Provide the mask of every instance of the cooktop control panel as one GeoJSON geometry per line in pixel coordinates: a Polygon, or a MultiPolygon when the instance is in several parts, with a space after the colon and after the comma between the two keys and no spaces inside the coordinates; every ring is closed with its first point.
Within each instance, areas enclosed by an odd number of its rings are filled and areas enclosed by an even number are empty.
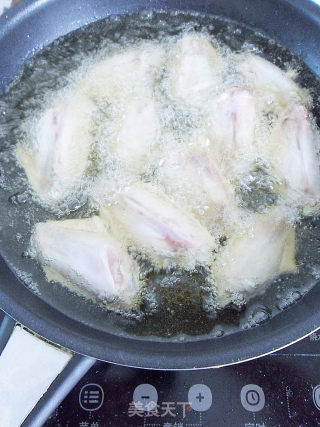
{"type": "Polygon", "coordinates": [[[210,427],[234,426],[253,427],[298,426],[320,426],[320,333],[315,333],[305,340],[275,354],[249,362],[218,369],[209,369],[194,371],[156,371],[128,368],[101,362],[97,362],[60,405],[45,425],[55,427],[100,427],[104,426],[121,427],[210,427]]]}

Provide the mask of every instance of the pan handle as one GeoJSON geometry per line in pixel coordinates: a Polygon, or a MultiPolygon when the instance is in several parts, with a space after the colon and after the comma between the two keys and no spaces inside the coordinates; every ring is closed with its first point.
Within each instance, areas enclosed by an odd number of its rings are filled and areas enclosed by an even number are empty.
{"type": "Polygon", "coordinates": [[[70,352],[57,347],[30,333],[10,317],[5,315],[0,326],[0,409],[2,425],[13,427],[26,426],[38,427],[42,426],[50,415],[84,375],[94,364],[96,360],[80,355],[75,355],[70,352]]]}
{"type": "Polygon", "coordinates": [[[53,412],[87,372],[95,363],[95,359],[77,354],[75,354],[70,360],[63,370],[55,379],[48,389],[25,419],[21,426],[22,427],[41,427],[53,412]]]}

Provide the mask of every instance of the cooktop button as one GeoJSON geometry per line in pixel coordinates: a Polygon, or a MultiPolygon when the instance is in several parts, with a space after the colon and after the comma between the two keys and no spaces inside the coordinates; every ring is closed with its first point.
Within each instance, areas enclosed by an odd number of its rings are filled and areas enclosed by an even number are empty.
{"type": "Polygon", "coordinates": [[[91,383],[83,386],[80,391],[79,396],[79,403],[82,409],[86,411],[93,411],[97,410],[102,406],[104,399],[104,392],[101,386],[97,384],[91,383]]]}
{"type": "Polygon", "coordinates": [[[139,384],[135,389],[133,395],[133,401],[135,406],[138,410],[149,411],[150,411],[156,407],[158,400],[158,395],[157,391],[155,387],[149,384],[139,384]]]}
{"type": "Polygon", "coordinates": [[[240,395],[241,403],[244,408],[248,411],[253,412],[257,412],[263,409],[265,405],[265,396],[262,388],[255,384],[249,384],[242,387],[240,395]]]}
{"type": "Polygon", "coordinates": [[[313,388],[313,400],[314,404],[319,411],[320,409],[320,385],[318,385],[313,388]]]}
{"type": "Polygon", "coordinates": [[[211,407],[212,403],[212,395],[211,391],[209,387],[203,384],[195,384],[189,389],[188,394],[188,402],[192,409],[199,412],[206,411],[211,407]]]}

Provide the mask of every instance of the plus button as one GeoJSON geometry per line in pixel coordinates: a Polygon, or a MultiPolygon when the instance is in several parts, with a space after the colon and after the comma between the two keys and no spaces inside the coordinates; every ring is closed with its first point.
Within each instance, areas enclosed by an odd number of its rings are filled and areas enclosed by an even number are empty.
{"type": "Polygon", "coordinates": [[[198,399],[201,404],[202,399],[204,399],[204,397],[200,392],[197,397],[196,395],[196,399],[198,399]]]}
{"type": "Polygon", "coordinates": [[[188,401],[191,407],[194,411],[201,412],[208,411],[212,404],[212,394],[210,389],[207,385],[201,384],[195,384],[190,387],[190,388],[188,392],[188,401]]]}

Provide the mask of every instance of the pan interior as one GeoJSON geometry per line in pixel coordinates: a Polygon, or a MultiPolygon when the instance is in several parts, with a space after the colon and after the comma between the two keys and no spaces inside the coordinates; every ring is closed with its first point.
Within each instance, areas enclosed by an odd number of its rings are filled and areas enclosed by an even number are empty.
{"type": "MultiPolygon", "coordinates": [[[[0,252],[24,285],[53,307],[70,317],[101,330],[124,336],[138,335],[143,338],[155,340],[190,341],[208,337],[218,337],[265,323],[271,318],[298,301],[316,283],[320,276],[318,257],[320,237],[320,219],[313,217],[305,218],[297,226],[297,246],[296,259],[300,269],[297,275],[286,275],[276,278],[263,295],[250,300],[246,306],[231,305],[213,316],[204,311],[201,304],[203,293],[195,290],[194,283],[201,279],[201,270],[193,276],[177,275],[180,299],[176,300],[176,288],[170,287],[160,296],[163,300],[162,309],[154,313],[150,312],[146,300],[142,315],[136,315],[129,318],[109,310],[99,302],[73,292],[57,283],[47,282],[40,266],[27,256],[31,230],[34,224],[40,221],[56,218],[55,214],[34,203],[22,171],[17,172],[17,165],[13,162],[12,148],[20,137],[19,123],[35,110],[43,100],[43,94],[64,87],[68,81],[68,75],[75,70],[87,55],[91,55],[102,49],[115,49],[124,44],[178,35],[187,28],[197,32],[205,30],[219,42],[235,52],[246,50],[262,55],[284,69],[291,67],[299,71],[298,81],[301,86],[308,88],[313,99],[313,113],[319,125],[320,82],[316,76],[296,57],[287,50],[262,34],[228,20],[200,14],[151,12],[106,19],[80,29],[61,38],[32,58],[24,67],[21,74],[0,99],[0,225],[0,252]]],[[[60,218],[68,218],[91,215],[85,204],[74,212],[60,211],[60,218]]],[[[154,283],[154,287],[164,278],[158,275],[154,283]]]]}

